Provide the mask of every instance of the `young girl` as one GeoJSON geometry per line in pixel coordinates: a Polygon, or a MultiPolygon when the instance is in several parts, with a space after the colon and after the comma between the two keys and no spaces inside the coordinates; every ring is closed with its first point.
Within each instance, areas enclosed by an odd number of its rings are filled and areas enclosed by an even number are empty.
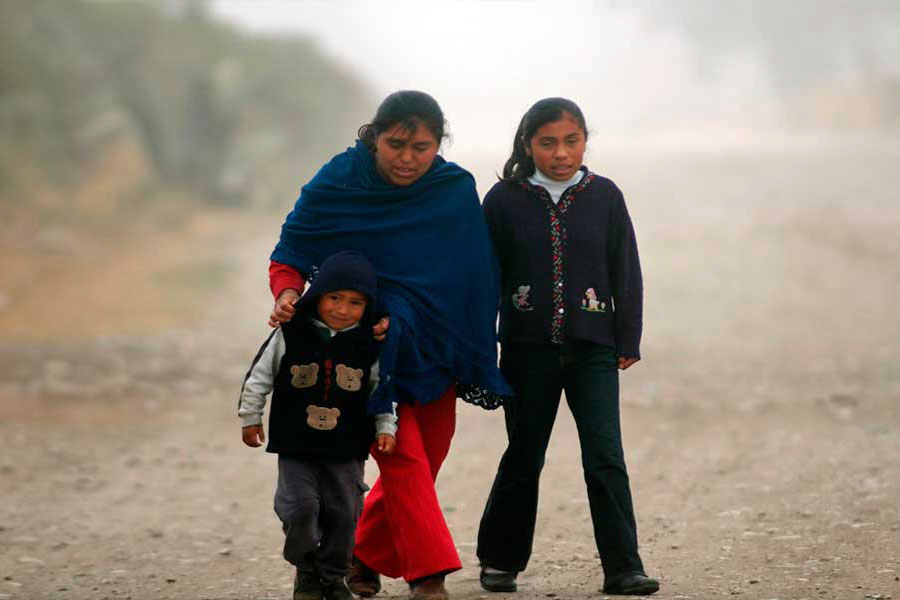
{"type": "Polygon", "coordinates": [[[640,359],[639,345],[642,327],[642,279],[633,227],[622,194],[612,181],[590,171],[582,162],[588,131],[578,105],[564,98],[547,98],[534,104],[522,118],[514,139],[513,153],[504,166],[502,178],[485,197],[483,209],[501,269],[501,307],[500,312],[501,370],[517,395],[504,404],[508,441],[480,524],[477,553],[481,563],[481,584],[487,591],[515,591],[517,573],[525,569],[532,550],[540,473],[563,389],[577,427],[596,543],[605,576],[604,593],[646,596],[660,589],[657,581],[646,576],[638,551],[635,519],[620,434],[617,369],[627,369],[640,359]]]}

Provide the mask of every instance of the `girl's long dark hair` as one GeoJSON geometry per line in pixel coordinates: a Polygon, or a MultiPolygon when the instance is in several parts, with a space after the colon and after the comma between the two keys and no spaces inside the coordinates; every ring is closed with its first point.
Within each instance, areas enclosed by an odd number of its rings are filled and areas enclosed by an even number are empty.
{"type": "Polygon", "coordinates": [[[535,132],[544,124],[560,120],[566,112],[578,123],[584,132],[586,140],[588,135],[585,119],[581,110],[574,102],[568,99],[559,97],[553,97],[540,100],[533,105],[522,117],[514,138],[512,154],[505,164],[500,179],[507,182],[524,179],[532,176],[535,172],[535,165],[533,159],[526,151],[535,132]]]}
{"type": "Polygon", "coordinates": [[[390,129],[399,123],[403,124],[404,128],[411,132],[415,131],[420,122],[433,134],[439,145],[446,136],[445,132],[446,122],[442,111],[436,100],[427,93],[413,90],[401,90],[388,95],[381,103],[372,121],[360,127],[358,131],[358,137],[367,147],[370,151],[375,152],[377,136],[390,129]]]}

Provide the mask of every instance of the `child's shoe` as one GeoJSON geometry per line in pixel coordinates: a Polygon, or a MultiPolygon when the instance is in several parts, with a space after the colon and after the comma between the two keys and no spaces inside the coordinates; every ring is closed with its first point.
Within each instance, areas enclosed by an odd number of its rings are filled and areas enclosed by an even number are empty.
{"type": "Polygon", "coordinates": [[[323,592],[324,600],[354,600],[353,596],[344,581],[345,580],[338,580],[340,581],[330,584],[323,584],[323,592]]]}
{"type": "Polygon", "coordinates": [[[354,554],[351,565],[351,568],[346,581],[349,588],[354,594],[365,598],[373,596],[379,592],[381,588],[380,578],[379,574],[364,564],[354,554]]]}
{"type": "Polygon", "coordinates": [[[293,600],[322,600],[323,592],[323,585],[318,575],[313,571],[302,571],[298,570],[295,576],[293,595],[293,600]]]}

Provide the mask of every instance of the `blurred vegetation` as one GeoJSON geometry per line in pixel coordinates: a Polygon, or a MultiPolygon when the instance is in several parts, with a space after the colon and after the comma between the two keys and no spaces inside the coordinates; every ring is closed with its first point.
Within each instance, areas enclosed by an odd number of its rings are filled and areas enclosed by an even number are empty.
{"type": "Polygon", "coordinates": [[[356,129],[375,105],[360,81],[318,50],[313,41],[300,37],[261,37],[243,33],[209,17],[203,0],[132,1],[46,0],[0,0],[0,219],[0,228],[10,226],[9,214],[27,214],[40,223],[114,220],[167,198],[172,203],[202,206],[282,206],[295,196],[301,182],[298,172],[322,163],[334,150],[349,144],[356,129]]]}

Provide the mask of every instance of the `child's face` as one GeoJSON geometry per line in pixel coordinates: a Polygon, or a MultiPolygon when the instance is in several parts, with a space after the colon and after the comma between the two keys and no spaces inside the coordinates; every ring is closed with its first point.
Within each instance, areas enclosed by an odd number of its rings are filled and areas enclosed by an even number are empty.
{"type": "Polygon", "coordinates": [[[317,308],[318,314],[321,320],[332,329],[339,330],[349,327],[359,322],[365,312],[367,300],[365,295],[355,290],[346,289],[327,292],[319,297],[317,308]]]}
{"type": "Polygon", "coordinates": [[[586,144],[586,136],[584,131],[575,119],[566,112],[560,120],[547,123],[538,128],[527,144],[526,150],[533,159],[537,168],[551,179],[558,181],[565,181],[573,177],[577,170],[581,167],[586,144]]]}

